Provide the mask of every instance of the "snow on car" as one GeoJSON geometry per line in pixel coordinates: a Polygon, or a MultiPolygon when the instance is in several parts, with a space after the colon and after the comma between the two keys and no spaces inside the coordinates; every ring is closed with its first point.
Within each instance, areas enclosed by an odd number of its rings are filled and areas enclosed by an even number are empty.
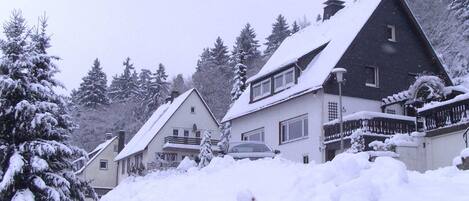
{"type": "Polygon", "coordinates": [[[272,158],[276,156],[279,152],[280,151],[274,150],[276,151],[273,150],[268,146],[264,143],[260,142],[248,141],[244,141],[242,142],[233,142],[229,144],[229,146],[227,155],[231,156],[235,159],[243,159],[248,158],[252,160],[254,160],[262,158],[272,158]]]}

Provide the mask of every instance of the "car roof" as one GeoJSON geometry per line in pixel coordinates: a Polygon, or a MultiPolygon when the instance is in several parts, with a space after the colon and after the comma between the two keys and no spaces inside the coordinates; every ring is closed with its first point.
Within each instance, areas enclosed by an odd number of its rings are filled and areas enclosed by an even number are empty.
{"type": "Polygon", "coordinates": [[[255,141],[239,141],[237,142],[230,142],[229,145],[233,145],[248,144],[258,144],[267,145],[263,142],[255,141]]]}

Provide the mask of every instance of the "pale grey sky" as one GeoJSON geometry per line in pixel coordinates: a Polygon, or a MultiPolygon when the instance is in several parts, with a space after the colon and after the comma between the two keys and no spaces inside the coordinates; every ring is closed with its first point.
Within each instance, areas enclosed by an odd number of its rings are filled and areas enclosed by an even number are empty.
{"type": "Polygon", "coordinates": [[[73,1],[65,0],[0,0],[0,22],[2,23],[9,19],[12,9],[21,9],[29,25],[36,25],[38,16],[46,12],[49,19],[49,31],[52,35],[52,47],[49,52],[61,57],[59,64],[62,72],[57,76],[69,90],[78,87],[81,79],[90,68],[93,60],[97,57],[101,60],[102,67],[108,76],[108,83],[114,74],[122,72],[122,62],[126,56],[131,57],[137,69],[146,68],[154,70],[158,63],[164,63],[171,77],[179,73],[189,76],[195,71],[195,65],[199,55],[204,47],[212,46],[217,36],[221,36],[227,45],[231,48],[237,35],[246,22],[250,22],[254,28],[260,41],[264,43],[276,16],[281,13],[287,17],[289,24],[305,15],[311,22],[322,10],[323,0],[180,0],[79,0],[73,1]]]}

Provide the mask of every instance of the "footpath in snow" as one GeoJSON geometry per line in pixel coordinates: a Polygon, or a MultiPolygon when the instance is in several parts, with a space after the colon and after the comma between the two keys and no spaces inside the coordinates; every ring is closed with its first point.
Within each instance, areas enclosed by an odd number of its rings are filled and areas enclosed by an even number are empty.
{"type": "Polygon", "coordinates": [[[448,167],[424,173],[408,171],[402,162],[388,157],[378,157],[375,162],[369,162],[367,153],[339,155],[331,162],[317,165],[311,164],[307,165],[296,163],[280,158],[253,161],[245,160],[235,161],[232,157],[216,158],[204,169],[190,168],[186,171],[174,170],[155,172],[143,177],[137,177],[129,178],[101,199],[103,201],[243,201],[252,201],[252,196],[257,201],[395,201],[469,201],[469,171],[461,171],[454,167],[448,167]]]}

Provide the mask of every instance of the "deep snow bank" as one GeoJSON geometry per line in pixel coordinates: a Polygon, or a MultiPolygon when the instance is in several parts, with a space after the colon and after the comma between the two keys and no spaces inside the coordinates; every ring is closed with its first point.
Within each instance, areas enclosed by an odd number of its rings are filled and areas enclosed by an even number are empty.
{"type": "Polygon", "coordinates": [[[405,200],[420,201],[438,200],[465,201],[469,200],[469,172],[462,172],[453,167],[446,168],[421,174],[416,172],[407,171],[405,165],[399,161],[386,157],[378,157],[374,163],[368,162],[366,153],[358,154],[342,154],[338,156],[331,162],[318,165],[307,165],[295,163],[279,158],[254,161],[243,160],[235,162],[231,157],[215,158],[209,166],[200,170],[193,168],[184,173],[176,170],[156,172],[144,177],[129,178],[101,199],[105,201],[202,201],[248,201],[250,196],[254,196],[257,201],[304,201],[308,200],[325,201],[407,201],[405,200]]]}

